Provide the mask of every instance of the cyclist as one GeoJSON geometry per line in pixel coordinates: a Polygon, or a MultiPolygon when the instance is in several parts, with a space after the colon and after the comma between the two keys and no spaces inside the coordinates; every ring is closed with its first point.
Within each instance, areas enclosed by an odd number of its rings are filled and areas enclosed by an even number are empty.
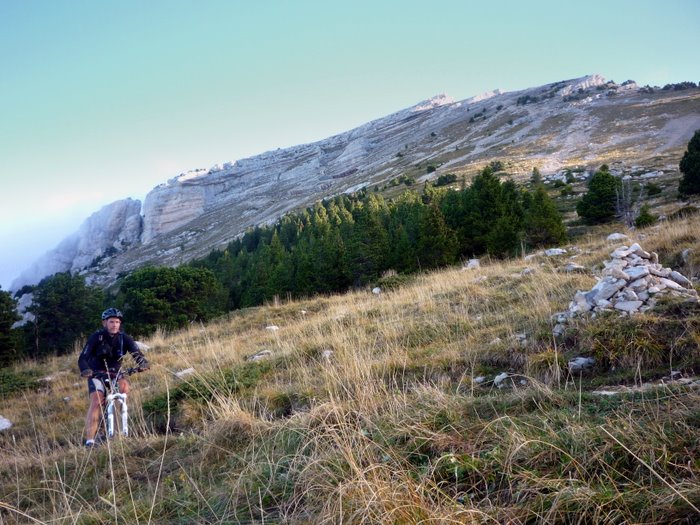
{"type": "MultiPolygon", "coordinates": [[[[85,446],[90,447],[95,445],[95,436],[98,428],[103,403],[106,395],[104,382],[93,376],[98,373],[115,373],[120,369],[122,359],[126,353],[131,353],[134,360],[139,368],[144,370],[149,368],[149,364],[132,338],[120,330],[123,319],[122,312],[115,308],[108,308],[101,315],[103,328],[90,336],[80,354],[78,362],[81,376],[87,378],[90,401],[85,423],[85,446]]],[[[129,386],[126,377],[122,377],[117,381],[121,393],[128,394],[129,386]]]]}

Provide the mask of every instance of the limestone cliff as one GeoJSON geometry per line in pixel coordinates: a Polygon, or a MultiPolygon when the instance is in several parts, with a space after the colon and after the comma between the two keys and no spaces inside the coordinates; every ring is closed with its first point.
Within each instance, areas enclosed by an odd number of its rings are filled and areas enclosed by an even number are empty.
{"type": "Polygon", "coordinates": [[[141,202],[132,198],[113,202],[94,213],[83,223],[77,232],[63,240],[53,249],[49,251],[26,270],[13,282],[11,288],[16,290],[27,284],[35,284],[44,277],[59,272],[87,272],[101,261],[120,253],[139,243],[142,231],[141,202]]]}
{"type": "Polygon", "coordinates": [[[181,174],[154,188],[146,197],[142,212],[137,201],[114,203],[88,219],[79,232],[65,240],[13,283],[12,289],[58,271],[81,271],[93,282],[108,286],[121,275],[146,264],[173,266],[209,253],[212,249],[221,248],[251,226],[275,221],[284,213],[310,205],[323,198],[368,187],[381,186],[402,174],[420,183],[448,172],[469,177],[493,160],[505,161],[509,174],[527,178],[535,166],[545,175],[564,172],[568,166],[591,170],[607,162],[620,173],[643,169],[677,173],[678,160],[694,130],[700,128],[700,89],[695,88],[682,91],[640,88],[632,80],[619,85],[596,74],[510,93],[497,90],[458,102],[444,94],[329,138],[181,174]]]}

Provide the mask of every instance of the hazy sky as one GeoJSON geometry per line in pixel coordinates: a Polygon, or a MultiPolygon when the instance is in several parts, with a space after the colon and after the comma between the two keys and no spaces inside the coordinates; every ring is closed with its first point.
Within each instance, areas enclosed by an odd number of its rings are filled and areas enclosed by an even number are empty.
{"type": "Polygon", "coordinates": [[[142,199],[154,186],[190,169],[204,168],[278,148],[320,140],[443,92],[459,100],[498,88],[511,91],[595,73],[620,83],[629,79],[652,85],[700,79],[700,3],[696,0],[478,1],[344,1],[84,0],[0,0],[0,284],[4,289],[29,264],[77,229],[84,219],[107,203],[127,197],[142,199]]]}

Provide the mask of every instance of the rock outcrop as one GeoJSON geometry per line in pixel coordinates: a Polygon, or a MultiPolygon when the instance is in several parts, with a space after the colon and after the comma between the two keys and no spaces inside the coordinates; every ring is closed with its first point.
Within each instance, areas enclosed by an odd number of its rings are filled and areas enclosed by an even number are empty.
{"type": "Polygon", "coordinates": [[[53,249],[49,251],[13,281],[11,289],[17,290],[23,286],[38,283],[43,277],[57,273],[69,271],[73,273],[85,271],[103,259],[113,256],[140,242],[142,226],[141,211],[141,204],[140,200],[127,199],[117,201],[105,206],[85,220],[77,232],[63,240],[53,249]]]}

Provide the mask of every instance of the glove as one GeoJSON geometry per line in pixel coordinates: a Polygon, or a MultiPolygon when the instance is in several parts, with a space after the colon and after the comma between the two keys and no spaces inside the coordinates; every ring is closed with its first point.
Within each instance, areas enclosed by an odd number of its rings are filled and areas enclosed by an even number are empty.
{"type": "Polygon", "coordinates": [[[81,376],[87,378],[91,378],[93,375],[93,371],[90,369],[84,369],[86,370],[81,370],[80,373],[81,376]]]}

